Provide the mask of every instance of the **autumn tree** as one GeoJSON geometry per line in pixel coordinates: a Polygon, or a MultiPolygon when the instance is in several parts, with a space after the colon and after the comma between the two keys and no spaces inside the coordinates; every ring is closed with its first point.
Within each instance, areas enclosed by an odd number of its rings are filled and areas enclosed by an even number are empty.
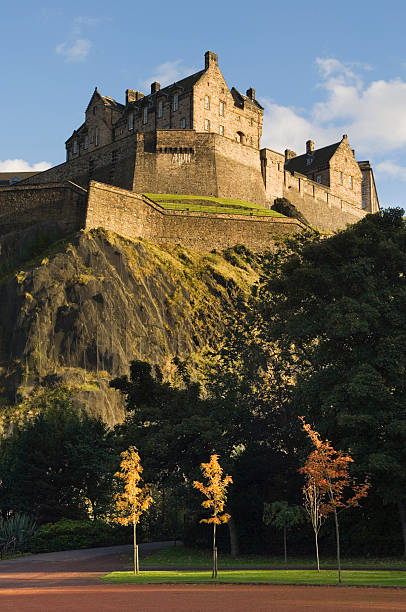
{"type": "Polygon", "coordinates": [[[303,429],[309,437],[314,447],[305,464],[299,471],[305,476],[306,482],[303,490],[305,502],[305,507],[311,519],[316,541],[316,549],[318,570],[320,571],[318,551],[318,533],[322,520],[333,511],[335,525],[338,573],[339,582],[342,582],[341,572],[340,541],[338,511],[347,508],[359,505],[359,500],[367,495],[369,483],[367,478],[363,484],[357,484],[350,478],[349,467],[353,460],[350,455],[335,450],[329,441],[322,441],[318,432],[312,429],[310,425],[306,423],[303,417],[299,417],[302,422],[303,429]]]}
{"type": "Polygon", "coordinates": [[[217,578],[218,569],[217,564],[216,529],[217,525],[228,522],[231,516],[223,511],[227,498],[227,486],[232,483],[232,478],[228,475],[223,478],[223,471],[218,461],[218,455],[214,454],[210,456],[210,462],[200,464],[203,474],[207,480],[207,486],[198,481],[194,481],[193,486],[201,492],[207,499],[202,502],[203,507],[211,510],[212,514],[209,518],[201,519],[201,523],[213,524],[213,565],[212,578],[217,578]]]}
{"type": "Polygon", "coordinates": [[[124,482],[124,491],[115,495],[117,515],[114,520],[123,525],[133,524],[134,565],[134,573],[139,574],[139,563],[138,548],[136,536],[136,528],[142,513],[147,510],[154,501],[150,494],[149,487],[145,483],[142,487],[142,475],[143,469],[140,462],[140,457],[135,446],[131,446],[121,454],[122,460],[120,466],[121,469],[114,475],[124,482]]]}

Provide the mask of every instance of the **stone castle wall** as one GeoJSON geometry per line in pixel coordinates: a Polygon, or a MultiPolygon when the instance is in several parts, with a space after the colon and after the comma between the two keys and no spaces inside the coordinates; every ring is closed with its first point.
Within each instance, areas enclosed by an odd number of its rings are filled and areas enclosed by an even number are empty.
{"type": "Polygon", "coordinates": [[[287,198],[303,215],[310,225],[328,231],[334,231],[338,229],[344,229],[346,225],[355,223],[365,216],[365,211],[335,195],[330,188],[310,180],[305,176],[298,173],[291,173],[287,171],[283,171],[284,176],[283,189],[283,196],[287,198]]]}
{"type": "Polygon", "coordinates": [[[0,189],[0,235],[15,231],[21,230],[31,225],[45,221],[55,222],[68,233],[84,226],[86,214],[87,191],[70,182],[60,184],[46,184],[39,186],[20,186],[4,187],[0,189]]]}
{"type": "Polygon", "coordinates": [[[261,217],[164,210],[152,202],[138,194],[93,181],[90,185],[86,229],[101,227],[129,237],[141,236],[159,244],[176,243],[196,250],[209,251],[215,248],[222,249],[239,244],[243,244],[256,251],[272,248],[275,238],[287,234],[299,231],[304,227],[296,220],[284,218],[261,217]]]}

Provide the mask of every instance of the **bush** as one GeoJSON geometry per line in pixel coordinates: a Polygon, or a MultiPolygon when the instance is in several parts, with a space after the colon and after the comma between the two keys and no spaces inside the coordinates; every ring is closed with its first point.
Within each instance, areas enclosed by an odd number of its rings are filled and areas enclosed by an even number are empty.
{"type": "Polygon", "coordinates": [[[61,520],[55,523],[48,523],[41,525],[30,542],[30,548],[33,553],[47,552],[51,552],[74,549],[78,549],[125,544],[130,542],[130,534],[127,528],[117,525],[111,525],[100,520],[95,521],[61,520]]]}

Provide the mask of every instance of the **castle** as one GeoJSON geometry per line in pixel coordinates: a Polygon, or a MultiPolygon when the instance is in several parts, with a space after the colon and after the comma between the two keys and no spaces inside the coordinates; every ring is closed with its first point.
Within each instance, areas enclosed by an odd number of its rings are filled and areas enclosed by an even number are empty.
{"type": "Polygon", "coordinates": [[[252,87],[243,95],[235,88],[229,88],[219,68],[217,54],[207,51],[204,69],[165,88],[154,82],[148,95],[128,88],[125,93],[125,105],[103,95],[96,88],[86,109],[84,122],[66,142],[66,162],[9,187],[0,189],[0,234],[17,223],[28,224],[45,215],[66,224],[66,228],[103,226],[126,235],[139,235],[159,241],[179,241],[198,248],[230,246],[235,240],[256,248],[264,248],[271,235],[298,230],[300,223],[294,219],[260,217],[240,219],[209,213],[200,216],[190,211],[162,211],[158,204],[143,194],[179,194],[227,198],[252,202],[261,207],[272,208],[275,198],[286,197],[311,225],[330,232],[357,221],[367,213],[380,210],[371,166],[368,161],[357,162],[346,135],[337,143],[317,150],[310,139],[306,144],[306,153],[299,155],[288,149],[283,154],[269,149],[260,149],[264,108],[257,101],[252,87]]]}

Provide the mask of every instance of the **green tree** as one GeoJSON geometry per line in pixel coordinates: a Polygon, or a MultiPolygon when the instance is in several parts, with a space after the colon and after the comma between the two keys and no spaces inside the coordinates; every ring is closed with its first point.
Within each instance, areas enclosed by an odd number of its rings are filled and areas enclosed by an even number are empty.
{"type": "Polygon", "coordinates": [[[276,343],[283,362],[292,374],[295,384],[291,406],[292,416],[305,413],[318,424],[322,437],[326,437],[342,448],[350,448],[358,472],[371,474],[371,483],[384,503],[397,502],[403,532],[405,555],[406,547],[406,310],[406,229],[402,210],[394,209],[367,216],[357,224],[326,239],[302,236],[290,239],[286,246],[270,256],[253,304],[253,329],[258,331],[263,346],[276,343]]]}
{"type": "Polygon", "coordinates": [[[278,529],[283,531],[284,555],[285,564],[287,562],[287,531],[304,522],[304,514],[302,508],[299,506],[290,506],[287,501],[284,500],[280,501],[276,501],[270,504],[265,502],[264,507],[263,521],[267,525],[273,525],[278,529]]]}
{"type": "Polygon", "coordinates": [[[77,519],[90,517],[95,519],[109,511],[113,494],[114,470],[118,458],[114,451],[113,435],[100,420],[92,418],[74,406],[71,391],[65,388],[44,389],[35,399],[35,408],[40,411],[33,416],[28,416],[21,425],[15,425],[11,435],[2,439],[0,446],[0,506],[5,517],[12,511],[32,515],[40,522],[51,522],[63,518],[77,519]]]}

